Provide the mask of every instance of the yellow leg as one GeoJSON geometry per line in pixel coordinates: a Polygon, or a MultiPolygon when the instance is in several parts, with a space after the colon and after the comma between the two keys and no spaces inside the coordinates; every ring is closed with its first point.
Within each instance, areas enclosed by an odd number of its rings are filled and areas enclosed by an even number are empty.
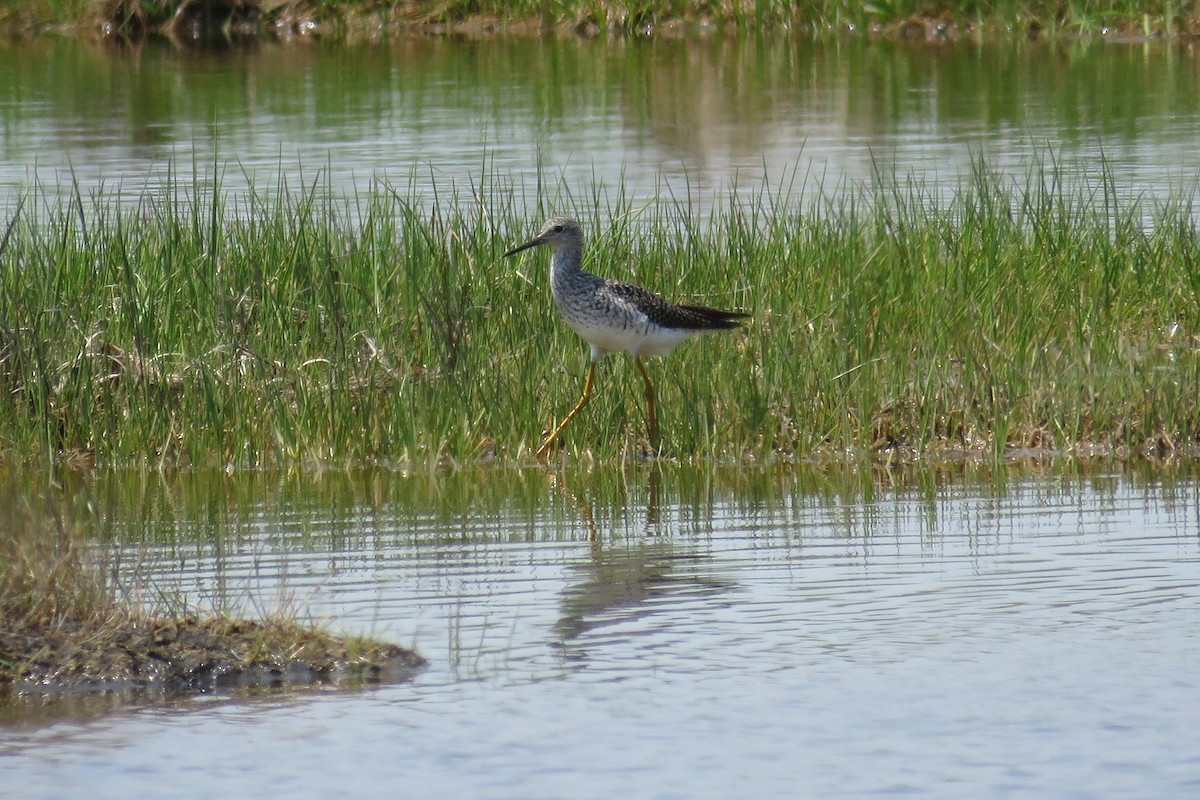
{"type": "Polygon", "coordinates": [[[651,450],[656,454],[659,449],[659,436],[656,413],[655,391],[641,358],[635,356],[635,362],[639,370],[645,385],[645,397],[647,406],[648,433],[651,450]]]}
{"type": "Polygon", "coordinates": [[[545,441],[536,454],[538,459],[546,458],[550,453],[558,437],[574,417],[579,413],[589,400],[594,387],[594,378],[596,363],[591,361],[581,396],[575,406],[545,441]]]}

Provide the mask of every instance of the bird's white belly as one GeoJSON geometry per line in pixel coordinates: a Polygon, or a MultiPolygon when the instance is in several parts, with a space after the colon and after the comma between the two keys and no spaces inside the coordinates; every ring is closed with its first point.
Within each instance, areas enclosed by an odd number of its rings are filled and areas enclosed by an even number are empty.
{"type": "Polygon", "coordinates": [[[589,325],[572,321],[570,325],[577,333],[602,354],[624,352],[628,352],[636,356],[648,357],[665,356],[675,347],[698,333],[700,331],[664,328],[652,325],[617,328],[589,325]]]}

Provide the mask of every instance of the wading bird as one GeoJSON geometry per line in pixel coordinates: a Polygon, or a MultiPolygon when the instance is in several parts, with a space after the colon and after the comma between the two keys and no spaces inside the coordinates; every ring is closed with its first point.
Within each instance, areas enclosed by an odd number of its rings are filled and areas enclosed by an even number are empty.
{"type": "Polygon", "coordinates": [[[549,220],[535,238],[504,253],[506,258],[541,244],[551,248],[551,288],[556,305],[567,324],[591,345],[591,359],[582,393],[577,403],[537,451],[538,458],[546,457],[566,427],[588,402],[594,389],[596,363],[603,355],[627,351],[631,354],[644,382],[649,440],[652,450],[658,451],[658,431],[654,387],[642,361],[643,357],[665,356],[680,343],[705,332],[737,328],[748,314],[692,305],[670,303],[657,294],[630,283],[601,277],[582,270],[583,235],[579,224],[571,218],[558,216],[549,220]]]}

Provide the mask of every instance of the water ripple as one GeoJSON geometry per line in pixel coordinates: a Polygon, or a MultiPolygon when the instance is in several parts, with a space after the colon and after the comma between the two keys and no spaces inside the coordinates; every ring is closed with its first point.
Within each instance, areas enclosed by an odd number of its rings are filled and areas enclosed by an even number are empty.
{"type": "Polygon", "coordinates": [[[543,494],[546,507],[453,517],[386,505],[364,508],[258,506],[231,514],[225,530],[128,547],[126,580],[146,591],[256,611],[272,604],[303,609],[352,633],[371,633],[416,646],[432,664],[411,683],[360,694],[242,706],[194,703],[173,711],[151,709],[102,724],[53,726],[0,741],[0,780],[40,797],[89,785],[97,797],[124,795],[153,786],[158,797],[235,792],[244,797],[337,793],[352,783],[360,796],[393,796],[397,785],[465,796],[569,798],[644,794],[646,780],[667,788],[655,796],[726,797],[753,785],[758,795],[791,796],[799,779],[813,796],[913,793],[934,796],[1182,796],[1200,782],[1200,762],[1190,744],[1198,703],[1200,584],[1196,484],[1185,481],[1140,485],[1109,478],[1089,482],[1034,478],[998,489],[949,484],[933,494],[879,490],[872,502],[782,493],[767,503],[718,493],[707,507],[678,503],[578,515],[543,494]],[[188,781],[163,780],[165,766],[188,781]],[[376,759],[380,748],[404,757],[376,759]]]}

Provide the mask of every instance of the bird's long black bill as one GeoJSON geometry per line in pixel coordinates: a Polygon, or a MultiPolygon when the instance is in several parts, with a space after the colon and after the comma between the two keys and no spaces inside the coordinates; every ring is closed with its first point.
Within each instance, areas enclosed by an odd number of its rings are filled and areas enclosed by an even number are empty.
{"type": "Polygon", "coordinates": [[[538,239],[533,239],[508,251],[502,255],[505,257],[509,257],[530,248],[543,243],[538,239]]]}

